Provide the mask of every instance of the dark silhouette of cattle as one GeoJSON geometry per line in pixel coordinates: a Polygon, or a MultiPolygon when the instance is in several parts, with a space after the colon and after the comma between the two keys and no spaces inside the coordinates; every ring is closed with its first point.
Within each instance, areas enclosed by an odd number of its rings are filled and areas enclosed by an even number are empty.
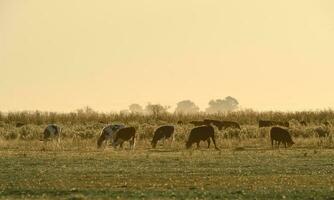
{"type": "Polygon", "coordinates": [[[53,124],[49,124],[44,130],[43,135],[43,140],[46,141],[50,139],[57,138],[59,142],[60,138],[61,128],[57,125],[53,124]]]}
{"type": "Polygon", "coordinates": [[[112,125],[109,125],[103,128],[102,132],[101,132],[100,136],[97,141],[97,147],[100,148],[104,142],[109,140],[113,140],[116,132],[120,129],[125,127],[124,125],[116,124],[112,125]]]}
{"type": "Polygon", "coordinates": [[[26,124],[22,122],[17,122],[15,126],[18,128],[24,126],[26,124]]]}
{"type": "Polygon", "coordinates": [[[239,124],[239,123],[232,121],[226,121],[214,120],[207,119],[203,120],[206,126],[207,125],[213,125],[215,126],[220,130],[229,128],[233,128],[241,130],[241,128],[239,124]]]}
{"type": "Polygon", "coordinates": [[[291,147],[294,143],[292,140],[290,133],[287,130],[280,127],[272,127],[270,131],[270,135],[272,147],[274,148],[274,142],[277,142],[278,148],[279,148],[280,143],[283,143],[286,149],[287,146],[291,147]]]}
{"type": "Polygon", "coordinates": [[[289,127],[289,122],[276,121],[266,120],[259,120],[259,128],[265,127],[278,126],[289,127]]]}
{"type": "Polygon", "coordinates": [[[203,121],[190,121],[189,123],[194,125],[195,126],[200,126],[207,125],[207,123],[203,121]]]}
{"type": "Polygon", "coordinates": [[[178,121],[177,122],[178,125],[183,125],[183,121],[180,120],[178,121]]]}
{"type": "Polygon", "coordinates": [[[207,141],[208,143],[208,149],[210,146],[210,140],[211,138],[214,144],[215,148],[215,149],[219,150],[219,149],[216,145],[216,143],[214,133],[214,129],[212,126],[208,126],[207,125],[203,126],[200,126],[192,129],[186,143],[186,147],[187,149],[191,148],[192,144],[195,143],[197,144],[197,148],[199,148],[200,141],[207,141]]]}
{"type": "Polygon", "coordinates": [[[327,126],[323,127],[324,126],[318,126],[320,127],[316,127],[314,130],[316,134],[319,138],[325,138],[329,136],[330,131],[328,127],[327,126]]]}
{"type": "Polygon", "coordinates": [[[172,142],[173,140],[174,126],[173,126],[165,125],[167,126],[162,126],[158,128],[155,130],[153,138],[151,142],[152,147],[155,148],[157,144],[158,141],[164,139],[164,140],[167,139],[171,138],[172,142]]]}
{"type": "Polygon", "coordinates": [[[300,125],[305,126],[307,126],[307,122],[304,120],[300,121],[299,120],[300,125]]]}
{"type": "Polygon", "coordinates": [[[133,127],[126,127],[118,130],[115,134],[115,138],[112,144],[113,147],[115,148],[119,145],[121,149],[123,147],[123,143],[126,141],[129,141],[130,147],[130,149],[133,149],[135,145],[135,139],[136,129],[133,127]]]}

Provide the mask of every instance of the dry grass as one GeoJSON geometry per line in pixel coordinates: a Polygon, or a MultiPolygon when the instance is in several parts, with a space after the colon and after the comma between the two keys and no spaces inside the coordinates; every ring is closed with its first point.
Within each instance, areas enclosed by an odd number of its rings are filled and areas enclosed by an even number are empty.
{"type": "Polygon", "coordinates": [[[0,199],[90,199],[94,198],[105,199],[222,199],[325,199],[334,197],[334,189],[333,160],[334,152],[333,129],[329,137],[321,141],[313,131],[323,119],[330,121],[332,110],[316,113],[302,113],[306,115],[283,113],[233,113],[226,115],[208,116],[204,115],[192,116],[181,116],[171,115],[162,116],[158,119],[153,119],[148,116],[136,116],[106,115],[96,113],[56,114],[49,116],[33,113],[1,116],[0,129],[0,199]],[[204,118],[237,119],[243,121],[241,131],[236,130],[216,131],[217,142],[222,151],[215,151],[213,147],[208,150],[205,143],[201,143],[201,149],[185,150],[185,141],[192,127],[190,124],[176,125],[177,120],[181,119],[185,121],[204,118]],[[105,118],[109,122],[120,122],[137,128],[136,150],[128,150],[128,143],[123,150],[116,150],[108,146],[103,149],[96,149],[96,140],[105,124],[98,121],[105,118]],[[290,149],[272,150],[268,136],[269,128],[261,129],[257,128],[256,120],[264,115],[270,119],[283,121],[290,118],[311,119],[314,115],[319,118],[306,127],[301,126],[290,119],[292,125],[289,129],[296,144],[290,149]],[[150,144],[154,129],[163,124],[175,124],[176,128],[175,142],[171,145],[167,140],[163,147],[159,142],[157,149],[151,149],[150,144]],[[63,127],[62,138],[61,142],[51,141],[46,143],[40,140],[43,129],[50,122],[58,123],[63,127]],[[30,122],[25,126],[18,128],[14,125],[19,121],[30,122]],[[54,121],[48,121],[52,116],[54,121]]]}

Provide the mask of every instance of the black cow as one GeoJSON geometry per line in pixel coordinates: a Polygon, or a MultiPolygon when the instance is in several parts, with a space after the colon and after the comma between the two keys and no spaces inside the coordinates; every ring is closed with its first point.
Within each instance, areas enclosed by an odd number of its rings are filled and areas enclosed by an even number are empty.
{"type": "Polygon", "coordinates": [[[289,122],[276,121],[266,120],[259,120],[259,128],[265,127],[278,126],[289,127],[289,122]]]}
{"type": "Polygon", "coordinates": [[[230,128],[235,128],[241,130],[241,128],[239,124],[239,123],[232,121],[222,121],[216,120],[204,119],[206,120],[202,120],[204,121],[206,125],[211,125],[211,124],[215,126],[220,130],[230,128]]]}
{"type": "Polygon", "coordinates": [[[52,124],[50,124],[44,129],[43,136],[44,141],[46,141],[53,138],[57,138],[59,143],[60,137],[61,129],[58,125],[52,124]]]}
{"type": "Polygon", "coordinates": [[[112,140],[113,141],[115,134],[118,130],[125,127],[124,125],[116,124],[112,125],[109,125],[104,128],[103,129],[99,138],[98,137],[97,146],[99,149],[102,145],[104,141],[112,140]]]}
{"type": "Polygon", "coordinates": [[[208,143],[208,149],[210,146],[210,137],[214,143],[215,149],[219,150],[219,149],[216,145],[216,143],[214,133],[214,129],[212,126],[208,126],[204,125],[206,126],[200,126],[192,129],[188,138],[188,140],[186,143],[186,147],[187,149],[191,148],[191,147],[193,143],[197,143],[197,148],[199,148],[199,145],[200,141],[205,141],[205,139],[208,143]]]}
{"type": "Polygon", "coordinates": [[[172,138],[171,140],[173,141],[174,126],[165,125],[167,126],[162,126],[156,129],[156,132],[155,130],[153,138],[151,142],[152,148],[155,148],[157,144],[158,141],[162,139],[165,139],[172,138]]]}
{"type": "Polygon", "coordinates": [[[295,143],[293,142],[290,134],[287,130],[280,127],[272,127],[270,131],[270,135],[272,147],[274,148],[274,141],[277,141],[278,143],[278,149],[281,142],[285,145],[285,149],[286,148],[288,144],[289,148],[291,146],[295,143]]]}
{"type": "Polygon", "coordinates": [[[115,138],[112,144],[112,145],[115,149],[119,144],[121,148],[123,147],[123,143],[126,141],[129,141],[130,147],[130,149],[133,149],[135,145],[135,139],[136,129],[133,127],[126,127],[118,130],[115,134],[115,138]]]}

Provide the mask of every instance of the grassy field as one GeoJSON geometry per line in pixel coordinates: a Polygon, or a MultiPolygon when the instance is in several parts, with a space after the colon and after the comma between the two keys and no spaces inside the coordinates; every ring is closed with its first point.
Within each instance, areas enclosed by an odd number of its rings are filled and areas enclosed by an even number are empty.
{"type": "Polygon", "coordinates": [[[275,112],[260,113],[249,111],[215,115],[207,115],[203,114],[187,116],[166,114],[154,118],[150,116],[108,114],[94,113],[73,113],[65,114],[57,113],[23,112],[0,114],[0,199],[166,199],[334,199],[334,126],[325,127],[322,123],[327,120],[333,125],[334,111],[329,111],[289,113],[275,112]],[[216,131],[217,144],[222,150],[207,149],[203,142],[200,149],[185,150],[185,142],[193,126],[186,122],[205,118],[235,120],[241,124],[241,130],[234,130],[216,131]],[[136,127],[137,141],[135,150],[106,148],[96,149],[96,141],[102,129],[108,123],[119,123],[136,127]],[[292,148],[272,150],[268,136],[269,128],[258,129],[257,119],[271,119],[290,122],[289,130],[296,144],[292,148]],[[175,141],[171,146],[167,140],[164,146],[160,144],[157,149],[150,149],[150,141],[156,128],[164,124],[175,124],[175,141]],[[46,143],[40,141],[43,130],[48,123],[55,123],[62,126],[61,143],[53,141],[46,143]],[[329,137],[321,140],[316,136],[315,128],[323,127],[329,132],[329,137]],[[301,126],[297,120],[307,120],[308,126],[301,126]],[[183,120],[184,124],[176,125],[177,120],[183,120]],[[18,122],[24,122],[23,127],[17,127],[18,122]]]}
{"type": "Polygon", "coordinates": [[[218,199],[226,198],[233,199],[325,199],[334,198],[334,149],[319,147],[313,148],[298,146],[288,149],[272,150],[267,140],[262,147],[254,145],[248,147],[246,142],[243,147],[229,147],[220,142],[223,151],[208,150],[203,143],[200,150],[185,150],[181,144],[176,144],[171,148],[166,144],[154,150],[149,148],[146,143],[139,143],[135,150],[115,150],[110,147],[98,151],[95,146],[95,141],[87,140],[67,140],[58,145],[52,142],[46,145],[39,141],[6,141],[2,140],[0,144],[0,199],[30,198],[35,199],[89,199],[93,198],[104,199],[218,199]]]}

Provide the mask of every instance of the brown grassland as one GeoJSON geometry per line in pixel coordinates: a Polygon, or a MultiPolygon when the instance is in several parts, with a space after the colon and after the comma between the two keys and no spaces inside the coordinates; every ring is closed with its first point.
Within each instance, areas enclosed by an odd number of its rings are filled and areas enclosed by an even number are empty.
{"type": "Polygon", "coordinates": [[[333,128],[329,126],[329,137],[320,139],[314,131],[316,127],[324,127],[323,121],[334,122],[334,112],[330,110],[313,112],[295,112],[291,113],[242,111],[224,114],[210,115],[203,114],[189,115],[162,114],[155,116],[105,114],[82,110],[77,112],[67,114],[35,112],[23,112],[0,114],[0,199],[164,199],[334,199],[334,151],[333,128]],[[223,131],[216,130],[217,143],[221,150],[207,149],[206,143],[201,143],[201,148],[185,150],[185,140],[193,126],[186,122],[206,118],[232,120],[241,123],[241,131],[230,129],[223,131]],[[100,149],[96,149],[96,141],[102,129],[107,123],[120,123],[137,128],[137,140],[135,150],[129,150],[127,142],[124,149],[114,149],[110,146],[100,149]],[[268,136],[269,128],[258,129],[257,123],[259,119],[290,121],[289,130],[296,144],[289,148],[272,149],[268,136]],[[166,140],[164,144],[158,143],[157,149],[151,149],[150,142],[154,129],[163,124],[174,124],[176,128],[174,144],[166,140]],[[53,141],[46,142],[40,141],[43,129],[49,123],[59,124],[63,129],[60,143],[53,141]],[[297,122],[303,119],[309,123],[306,127],[297,122]],[[16,127],[17,122],[25,123],[23,127],[16,127]],[[184,121],[182,125],[176,124],[180,120],[184,121]]]}

